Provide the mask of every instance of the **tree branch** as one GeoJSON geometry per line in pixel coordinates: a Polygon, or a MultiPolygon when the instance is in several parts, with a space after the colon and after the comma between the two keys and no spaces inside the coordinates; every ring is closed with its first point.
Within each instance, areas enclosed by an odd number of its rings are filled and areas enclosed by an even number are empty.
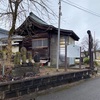
{"type": "Polygon", "coordinates": [[[12,0],[9,0],[9,2],[12,13],[14,12],[13,9],[12,4],[12,0]]]}
{"type": "Polygon", "coordinates": [[[12,13],[13,12],[8,12],[6,13],[0,13],[0,17],[8,15],[11,15],[12,13]]]}

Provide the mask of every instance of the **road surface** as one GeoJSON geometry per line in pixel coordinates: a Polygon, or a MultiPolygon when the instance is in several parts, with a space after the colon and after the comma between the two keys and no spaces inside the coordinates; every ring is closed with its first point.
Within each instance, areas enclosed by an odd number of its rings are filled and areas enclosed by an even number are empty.
{"type": "Polygon", "coordinates": [[[37,97],[36,100],[100,100],[100,78],[96,78],[94,79],[89,79],[89,80],[77,85],[78,86],[74,86],[68,89],[65,89],[57,92],[53,92],[48,94],[37,97]]]}

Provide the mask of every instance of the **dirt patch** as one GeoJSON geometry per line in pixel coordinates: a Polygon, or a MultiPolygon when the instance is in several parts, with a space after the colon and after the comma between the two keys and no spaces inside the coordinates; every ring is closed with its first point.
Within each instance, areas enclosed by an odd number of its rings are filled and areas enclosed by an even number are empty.
{"type": "Polygon", "coordinates": [[[77,69],[71,68],[67,69],[67,70],[66,72],[64,68],[60,68],[57,72],[56,68],[52,68],[51,66],[51,68],[45,67],[41,67],[40,70],[39,76],[40,74],[40,76],[49,75],[55,75],[63,73],[67,73],[81,71],[86,69],[82,69],[76,68],[77,69]]]}

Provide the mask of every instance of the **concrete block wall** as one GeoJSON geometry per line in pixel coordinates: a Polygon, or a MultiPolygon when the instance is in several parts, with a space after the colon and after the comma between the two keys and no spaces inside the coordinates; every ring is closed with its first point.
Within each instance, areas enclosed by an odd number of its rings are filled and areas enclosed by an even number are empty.
{"type": "MultiPolygon", "coordinates": [[[[8,82],[0,83],[0,100],[12,100],[11,97],[12,98],[21,97],[23,96],[24,98],[24,95],[28,95],[37,91],[37,92],[39,91],[48,89],[54,87],[61,85],[66,84],[77,81],[87,78],[91,77],[90,76],[90,70],[81,70],[83,71],[79,71],[70,73],[63,73],[55,75],[50,76],[46,76],[35,78],[24,79],[16,81],[8,82]]],[[[13,100],[17,100],[18,99],[13,99],[13,100]]],[[[30,100],[29,98],[28,100],[30,100]]]]}

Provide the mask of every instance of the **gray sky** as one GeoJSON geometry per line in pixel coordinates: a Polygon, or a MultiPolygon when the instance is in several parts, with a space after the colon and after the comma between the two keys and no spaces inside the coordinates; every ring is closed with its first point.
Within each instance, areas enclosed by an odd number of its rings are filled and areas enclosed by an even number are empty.
{"type": "MultiPolygon", "coordinates": [[[[61,24],[61,28],[65,29],[72,30],[80,37],[80,41],[81,41],[83,37],[87,35],[87,30],[91,30],[91,31],[94,37],[94,32],[95,34],[95,38],[100,40],[100,17],[95,16],[85,12],[69,5],[63,2],[62,3],[62,11],[61,24]]],[[[70,1],[75,3],[94,12],[94,13],[98,13],[96,14],[100,15],[100,0],[70,0],[70,1]]],[[[58,16],[58,1],[60,0],[50,0],[50,4],[49,5],[52,10],[53,8],[53,10],[58,16]]],[[[54,26],[58,27],[58,19],[51,18],[49,19],[53,19],[55,20],[50,20],[50,21],[54,26]]],[[[0,28],[2,28],[6,29],[3,24],[0,28]]],[[[43,20],[46,21],[47,23],[47,20],[43,20]]],[[[66,1],[68,0],[63,0],[66,1]]]]}
{"type": "MultiPolygon", "coordinates": [[[[95,16],[91,14],[85,12],[69,5],[63,2],[62,3],[62,11],[61,24],[61,28],[67,29],[71,29],[72,30],[80,37],[80,41],[81,41],[83,37],[87,35],[87,30],[91,30],[91,31],[93,35],[94,38],[94,32],[95,34],[95,38],[100,40],[100,17],[95,16]]],[[[100,0],[70,0],[70,1],[75,3],[83,7],[88,9],[89,10],[93,11],[93,12],[98,14],[99,16],[100,14],[100,0]]],[[[51,0],[52,2],[52,7],[54,10],[55,11],[58,13],[57,10],[58,12],[58,1],[60,0],[51,0]]],[[[57,23],[54,25],[57,26],[57,23]]],[[[63,0],[66,1],[68,0],[63,0]]]]}

